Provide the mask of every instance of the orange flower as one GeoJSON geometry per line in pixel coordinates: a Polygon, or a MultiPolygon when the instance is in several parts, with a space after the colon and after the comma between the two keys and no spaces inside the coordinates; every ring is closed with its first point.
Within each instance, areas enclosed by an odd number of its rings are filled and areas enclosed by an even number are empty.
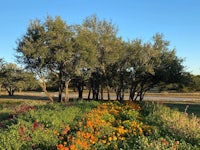
{"type": "Polygon", "coordinates": [[[92,128],[92,122],[91,121],[87,121],[86,124],[88,127],[92,128]]]}
{"type": "Polygon", "coordinates": [[[57,147],[58,150],[62,150],[64,148],[63,144],[58,144],[57,147]]]}
{"type": "Polygon", "coordinates": [[[87,142],[83,142],[82,145],[83,150],[84,149],[88,149],[88,145],[87,142]]]}
{"type": "Polygon", "coordinates": [[[77,150],[76,146],[74,145],[70,145],[70,150],[77,150]]]}
{"type": "Polygon", "coordinates": [[[53,135],[59,135],[59,134],[56,130],[52,132],[55,134],[53,135]]]}
{"type": "Polygon", "coordinates": [[[168,142],[164,139],[161,140],[161,141],[164,145],[168,145],[168,142]]]}

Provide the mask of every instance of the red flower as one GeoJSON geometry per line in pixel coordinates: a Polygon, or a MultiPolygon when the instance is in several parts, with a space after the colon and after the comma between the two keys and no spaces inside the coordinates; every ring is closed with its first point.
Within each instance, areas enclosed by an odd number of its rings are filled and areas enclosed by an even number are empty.
{"type": "Polygon", "coordinates": [[[39,124],[36,120],[33,124],[33,130],[34,130],[39,127],[39,124]]]}
{"type": "Polygon", "coordinates": [[[24,126],[20,125],[19,133],[21,137],[24,135],[24,126]]]}

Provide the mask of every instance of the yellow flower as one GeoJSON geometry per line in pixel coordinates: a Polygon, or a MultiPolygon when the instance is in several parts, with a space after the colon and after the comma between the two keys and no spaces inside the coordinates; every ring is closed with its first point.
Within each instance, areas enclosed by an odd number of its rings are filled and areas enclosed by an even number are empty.
{"type": "Polygon", "coordinates": [[[105,145],[106,141],[107,140],[102,140],[102,144],[103,142],[105,145]]]}
{"type": "Polygon", "coordinates": [[[120,137],[120,140],[124,141],[125,139],[125,137],[120,137]]]}
{"type": "Polygon", "coordinates": [[[114,144],[114,149],[118,149],[118,148],[117,144],[114,144]]]}
{"type": "Polygon", "coordinates": [[[112,137],[109,137],[108,140],[111,141],[112,141],[112,137]]]}
{"type": "Polygon", "coordinates": [[[117,137],[115,136],[113,136],[113,140],[116,141],[117,139],[117,137]]]}
{"type": "Polygon", "coordinates": [[[109,146],[110,144],[110,142],[107,142],[109,143],[105,144],[109,146]]]}

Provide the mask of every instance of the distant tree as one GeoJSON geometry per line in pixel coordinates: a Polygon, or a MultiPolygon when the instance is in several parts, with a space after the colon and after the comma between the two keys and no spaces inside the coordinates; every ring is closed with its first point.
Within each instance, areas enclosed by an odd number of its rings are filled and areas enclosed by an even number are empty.
{"type": "Polygon", "coordinates": [[[4,60],[2,59],[4,58],[0,58],[0,72],[2,72],[4,68],[5,64],[4,60]]]}
{"type": "Polygon", "coordinates": [[[13,96],[15,91],[29,88],[33,87],[34,83],[34,79],[32,75],[24,71],[18,67],[16,66],[18,65],[11,63],[7,63],[9,64],[6,64],[4,69],[1,73],[1,79],[2,87],[5,88],[9,95],[9,96],[13,96]]]}
{"type": "Polygon", "coordinates": [[[200,91],[200,75],[195,75],[192,77],[193,81],[194,85],[193,83],[193,89],[194,87],[195,91],[200,91]]]}
{"type": "Polygon", "coordinates": [[[3,79],[2,78],[4,77],[2,77],[5,67],[5,62],[3,58],[0,58],[0,96],[1,94],[2,85],[3,79]]]}

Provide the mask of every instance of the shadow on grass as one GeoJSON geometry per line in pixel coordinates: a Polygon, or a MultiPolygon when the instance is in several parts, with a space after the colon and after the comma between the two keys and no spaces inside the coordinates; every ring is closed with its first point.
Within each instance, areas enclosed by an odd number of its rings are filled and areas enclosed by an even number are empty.
{"type": "Polygon", "coordinates": [[[174,109],[176,109],[180,111],[181,112],[186,112],[191,115],[192,114],[196,115],[196,116],[200,117],[200,104],[175,104],[167,103],[164,105],[166,105],[171,108],[174,109]]]}
{"type": "MultiPolygon", "coordinates": [[[[28,100],[35,101],[33,100],[40,101],[49,101],[49,99],[46,95],[42,94],[37,94],[38,93],[34,94],[23,94],[17,95],[17,94],[12,96],[6,95],[0,95],[0,102],[2,101],[13,100],[17,100],[19,101],[24,100],[28,100]]],[[[54,101],[58,101],[58,97],[56,96],[52,96],[54,100],[54,101]]]]}

